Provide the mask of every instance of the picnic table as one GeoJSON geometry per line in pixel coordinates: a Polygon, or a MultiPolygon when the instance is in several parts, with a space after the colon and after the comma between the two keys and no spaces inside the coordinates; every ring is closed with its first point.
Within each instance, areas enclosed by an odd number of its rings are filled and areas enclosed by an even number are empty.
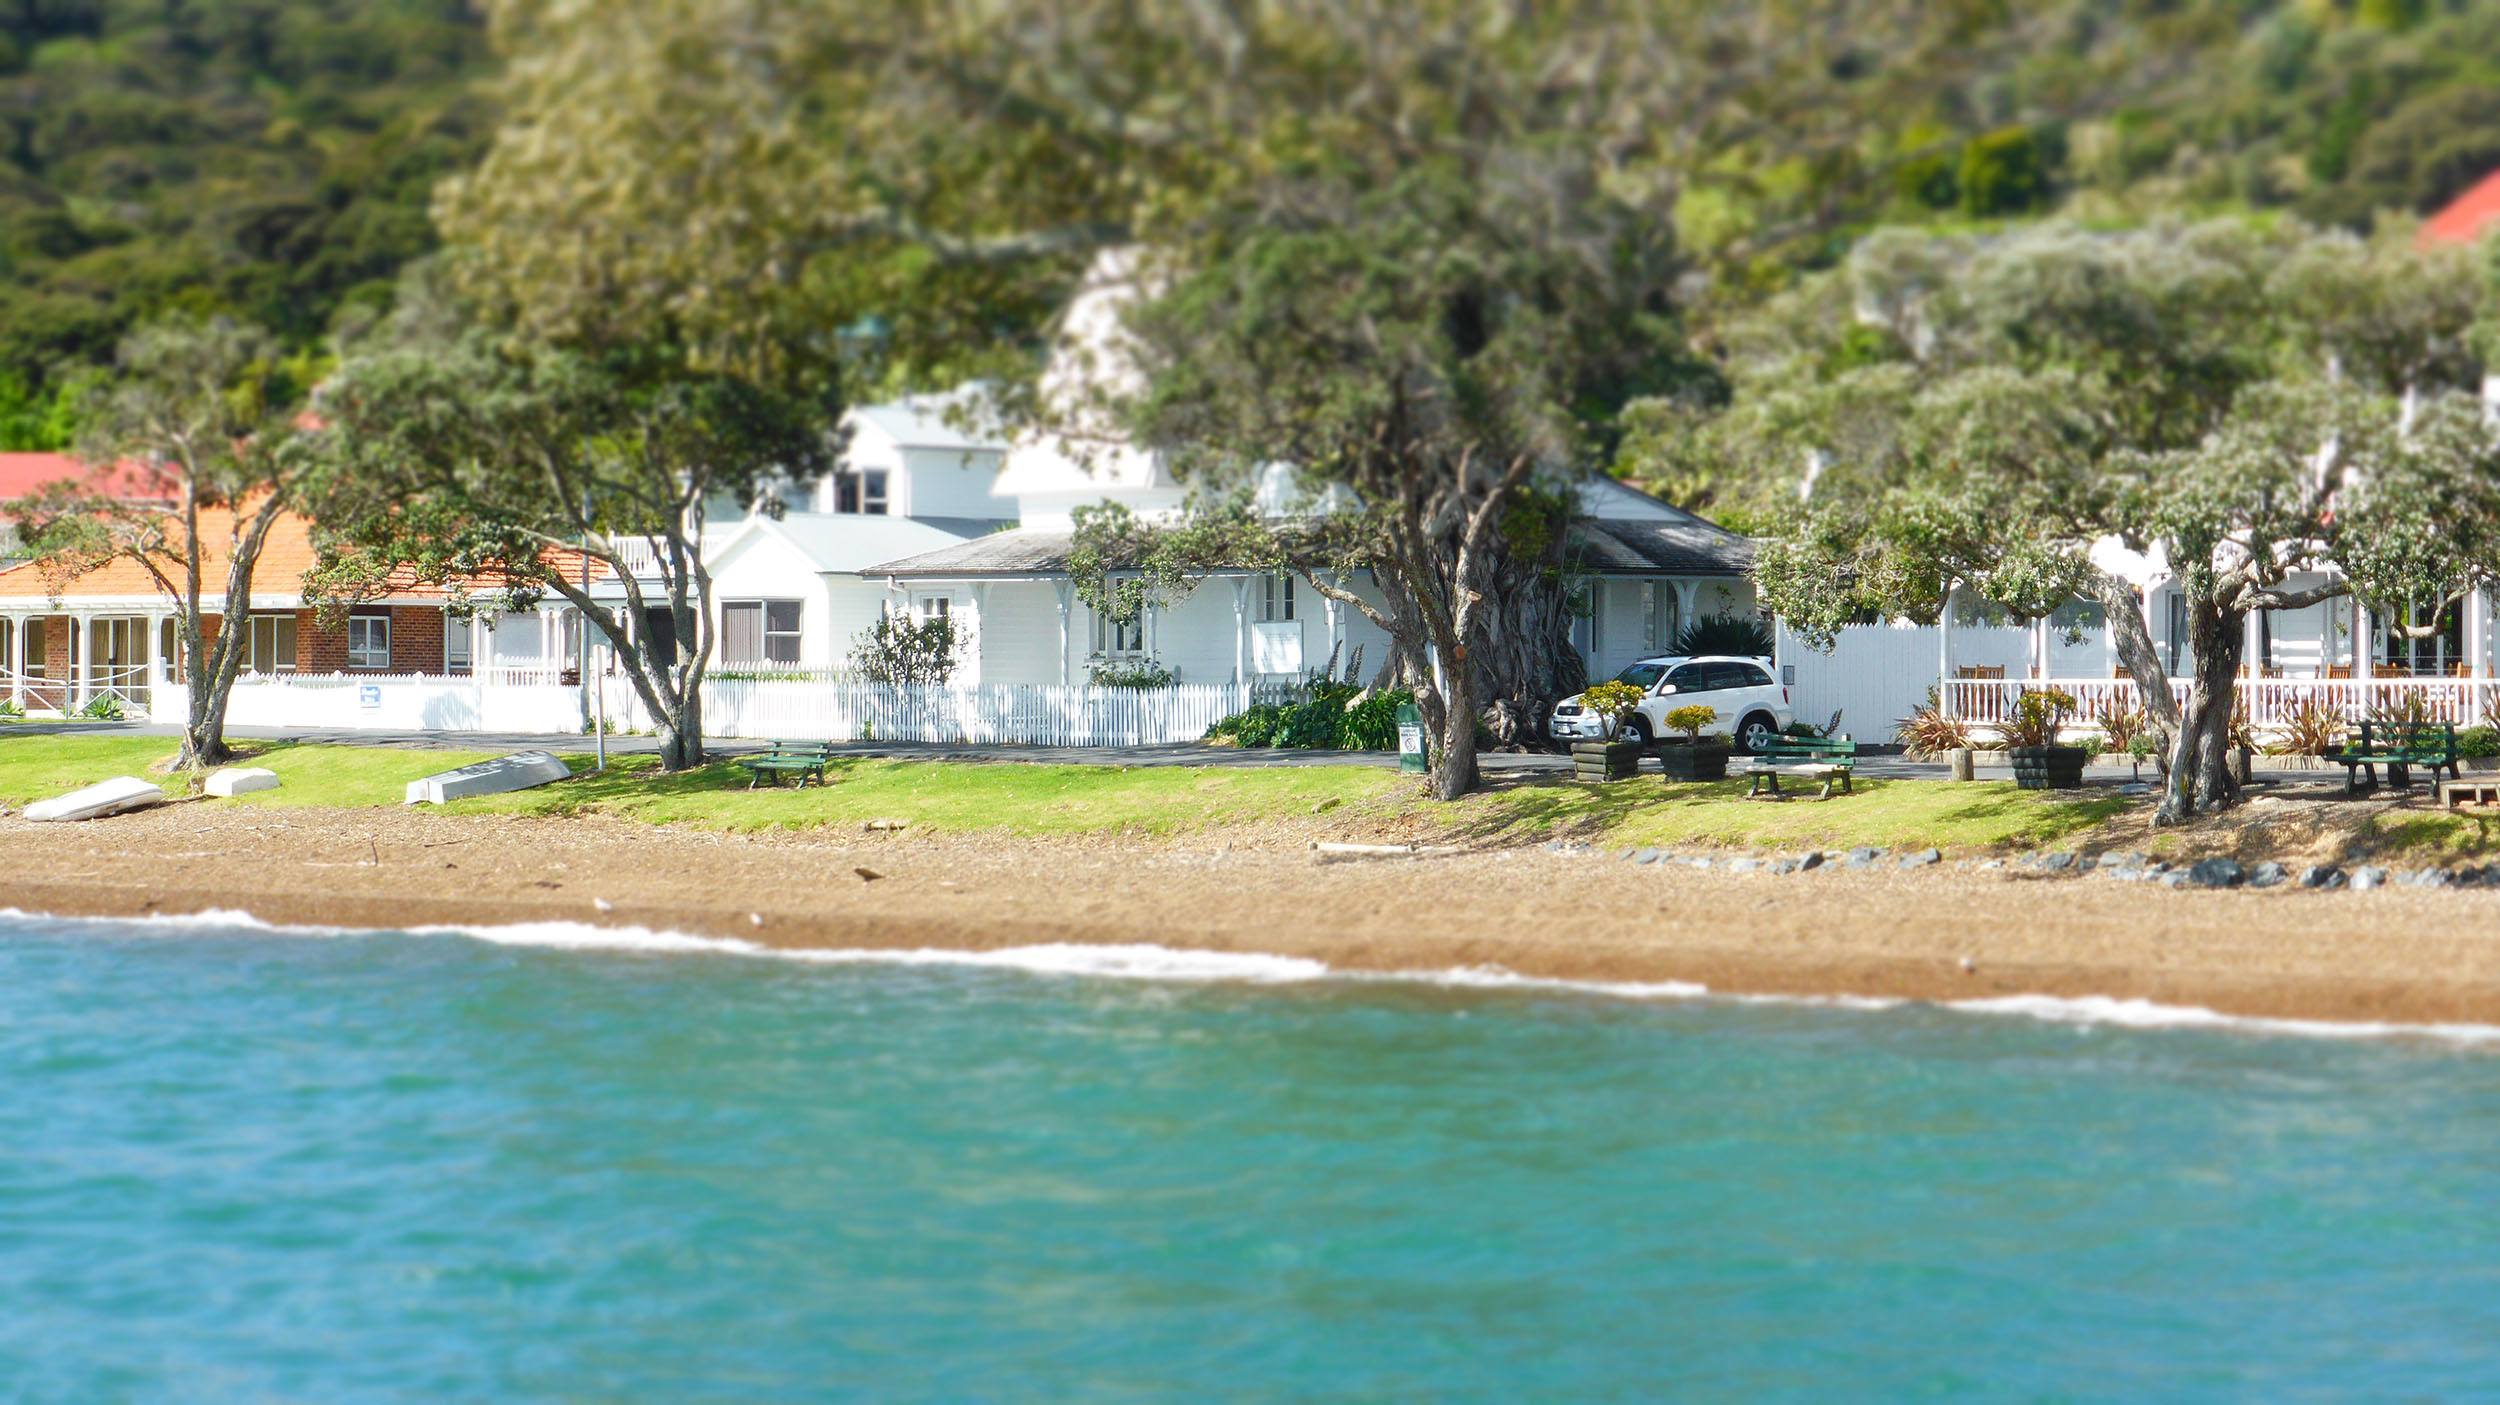
{"type": "Polygon", "coordinates": [[[2346,767],[2346,794],[2351,797],[2379,787],[2378,767],[2385,766],[2387,784],[2409,789],[2413,767],[2427,768],[2435,784],[2442,770],[2452,779],[2462,779],[2453,723],[2406,722],[2381,723],[2361,722],[2358,737],[2339,752],[2322,753],[2322,759],[2346,767]]]}
{"type": "Polygon", "coordinates": [[[1853,793],[1852,776],[1858,743],[1848,737],[1812,737],[1780,736],[1757,746],[1747,769],[1752,782],[1747,797],[1788,798],[1780,786],[1781,774],[1808,781],[1820,781],[1821,789],[1818,798],[1828,799],[1836,782],[1844,793],[1853,793]]]}
{"type": "Polygon", "coordinates": [[[738,758],[736,763],[750,773],[749,790],[765,779],[778,788],[784,776],[794,776],[801,787],[811,775],[820,787],[824,785],[826,768],[834,758],[832,744],[821,742],[775,741],[761,754],[738,758]]]}

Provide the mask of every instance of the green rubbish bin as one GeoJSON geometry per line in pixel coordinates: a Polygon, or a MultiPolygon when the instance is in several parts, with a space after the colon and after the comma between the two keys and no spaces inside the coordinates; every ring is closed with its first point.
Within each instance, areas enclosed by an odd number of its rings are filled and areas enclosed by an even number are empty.
{"type": "Polygon", "coordinates": [[[1429,771],[1429,756],[1428,743],[1419,707],[1412,703],[1399,705],[1395,714],[1398,737],[1400,771],[1421,774],[1429,771]]]}

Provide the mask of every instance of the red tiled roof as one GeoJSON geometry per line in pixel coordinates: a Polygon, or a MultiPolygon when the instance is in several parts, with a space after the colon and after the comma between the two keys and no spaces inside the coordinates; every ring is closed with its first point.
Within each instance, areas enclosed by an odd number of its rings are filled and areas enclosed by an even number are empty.
{"type": "Polygon", "coordinates": [[[51,452],[0,452],[0,502],[28,496],[46,485],[65,480],[85,482],[103,480],[116,487],[122,495],[135,499],[166,496],[138,465],[126,464],[115,470],[101,472],[70,454],[51,452]]]}
{"type": "MultiPolygon", "coordinates": [[[[316,560],[309,519],[287,511],[272,524],[254,573],[255,596],[297,597],[302,591],[302,577],[316,560]]],[[[84,598],[118,600],[159,594],[154,578],[136,561],[117,557],[67,583],[61,593],[64,602],[84,598]]],[[[208,549],[203,554],[203,580],[211,596],[221,596],[228,563],[226,548],[235,533],[233,512],[223,508],[203,510],[200,518],[201,536],[208,549]]],[[[0,571],[0,599],[51,598],[53,584],[35,562],[0,571]]],[[[438,599],[448,597],[446,589],[405,579],[390,583],[390,596],[406,599],[438,599]]],[[[581,554],[551,549],[545,554],[572,578],[579,577],[581,554]]],[[[590,562],[594,581],[611,574],[603,563],[590,562]]],[[[494,589],[493,581],[471,581],[471,589],[494,589]]],[[[170,569],[177,557],[168,555],[164,564],[170,569]]]]}
{"type": "Polygon", "coordinates": [[[2473,243],[2500,220],[2500,171],[2495,171],[2442,209],[2426,219],[2417,232],[2417,242],[2423,245],[2473,243]]]}

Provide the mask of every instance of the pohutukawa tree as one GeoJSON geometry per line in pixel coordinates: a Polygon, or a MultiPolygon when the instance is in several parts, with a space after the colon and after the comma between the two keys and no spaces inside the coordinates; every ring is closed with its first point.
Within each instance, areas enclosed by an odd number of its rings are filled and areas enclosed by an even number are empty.
{"type": "Polygon", "coordinates": [[[258,328],[221,318],[146,327],[122,341],[112,375],[96,383],[83,410],[78,456],[94,468],[89,477],[53,484],[10,507],[28,549],[55,593],[112,561],[134,562],[148,577],[174,618],[180,658],[168,661],[185,685],[188,709],[178,764],[186,769],[215,765],[230,756],[223,732],[231,689],[249,646],[250,630],[210,624],[246,620],[263,550],[278,519],[294,504],[302,465],[299,418],[307,375],[304,363],[283,358],[274,340],[258,328]]]}
{"type": "Polygon", "coordinates": [[[1665,7],[1631,0],[1527,8],[1502,0],[1275,0],[1217,5],[901,6],[834,0],[649,0],[625,26],[600,7],[552,0],[502,0],[490,8],[509,67],[506,126],[478,171],[446,189],[439,209],[450,243],[481,255],[464,276],[517,307],[519,327],[564,341],[599,341],[657,321],[708,360],[724,361],[721,336],[842,325],[826,309],[894,315],[893,365],[963,369],[1015,346],[1090,254],[1135,245],[1164,282],[1139,322],[1151,380],[1126,423],[1193,464],[1207,503],[1232,503],[1256,463],[1293,462],[1308,486],[1353,489],[1355,515],[1280,546],[1325,590],[1348,568],[1381,575],[1380,618],[1444,739],[1435,787],[1449,795],[1472,786],[1478,705],[1507,700],[1525,716],[1582,681],[1567,642],[1570,483],[1603,458],[1615,408],[1695,373],[1678,347],[1677,309],[1716,272],[1739,283],[1883,197],[1919,109],[1943,86],[2032,49],[2047,18],[1871,0],[1778,0],[1665,7]]]}
{"type": "Polygon", "coordinates": [[[2237,799],[2227,755],[2249,612],[2300,608],[2353,592],[2379,606],[2455,595],[2490,580],[2500,562],[2500,460],[2480,407],[2465,391],[2476,371],[2464,349],[2486,294],[2463,258],[2294,228],[2216,224],[2104,234],[2054,227],[1983,241],[1924,235],[1885,236],[1763,319],[1737,365],[1737,407],[1702,434],[1697,451],[1818,470],[1803,515],[1761,553],[1761,594],[1810,643],[1866,612],[1932,618],[1956,585],[2034,619],[2079,596],[2104,606],[2121,660],[2168,746],[2168,781],[2158,819],[2171,823],[2237,799]],[[2130,581],[2111,567],[2111,546],[2159,557],[2184,597],[2192,678],[2184,708],[2174,698],[2130,581]]]}
{"type": "Polygon", "coordinates": [[[702,760],[701,688],[716,649],[717,602],[703,556],[704,507],[709,500],[769,501],[768,489],[821,477],[833,451],[832,423],[824,405],[680,362],[602,358],[551,347],[516,347],[475,332],[452,342],[387,347],[350,358],[325,393],[317,503],[324,553],[315,585],[334,607],[406,578],[446,587],[464,604],[514,605],[551,594],[564,599],[604,639],[660,730],[663,767],[679,770],[702,760]],[[611,577],[624,599],[619,609],[593,590],[611,577]]]}

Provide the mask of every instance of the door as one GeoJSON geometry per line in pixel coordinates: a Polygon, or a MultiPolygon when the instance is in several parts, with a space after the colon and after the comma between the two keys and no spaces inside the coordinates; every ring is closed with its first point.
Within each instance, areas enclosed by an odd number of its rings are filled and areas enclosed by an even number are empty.
{"type": "Polygon", "coordinates": [[[665,607],[645,607],[642,616],[640,638],[649,645],[646,652],[659,661],[661,667],[673,667],[677,656],[675,627],[672,613],[665,607]]]}

